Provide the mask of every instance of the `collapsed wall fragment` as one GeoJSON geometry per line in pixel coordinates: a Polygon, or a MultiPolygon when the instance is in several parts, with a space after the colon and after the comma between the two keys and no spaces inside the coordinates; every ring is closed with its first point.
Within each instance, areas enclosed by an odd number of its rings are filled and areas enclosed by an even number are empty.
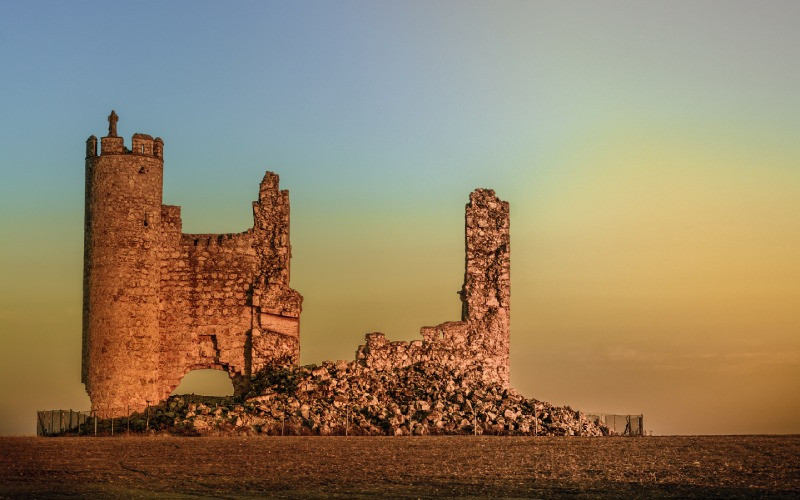
{"type": "Polygon", "coordinates": [[[422,339],[409,342],[389,342],[383,333],[366,334],[366,344],[359,347],[356,353],[357,362],[377,371],[390,371],[420,363],[456,371],[465,378],[509,388],[510,296],[510,246],[509,203],[501,200],[490,189],[477,189],[470,194],[465,214],[465,270],[464,281],[460,295],[462,303],[462,321],[444,323],[436,326],[420,328],[422,339]]]}

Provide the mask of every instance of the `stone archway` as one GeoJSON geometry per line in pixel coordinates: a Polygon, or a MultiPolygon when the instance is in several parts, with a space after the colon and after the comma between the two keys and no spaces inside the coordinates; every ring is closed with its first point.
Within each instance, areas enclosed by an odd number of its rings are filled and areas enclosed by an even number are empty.
{"type": "Polygon", "coordinates": [[[235,391],[234,381],[224,367],[203,366],[191,369],[181,379],[178,385],[171,392],[169,396],[183,394],[194,394],[206,396],[233,396],[235,391]]]}

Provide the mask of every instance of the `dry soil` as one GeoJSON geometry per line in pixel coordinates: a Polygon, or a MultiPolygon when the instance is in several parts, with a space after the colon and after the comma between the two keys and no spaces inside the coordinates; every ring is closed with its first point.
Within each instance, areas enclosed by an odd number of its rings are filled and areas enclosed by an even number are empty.
{"type": "Polygon", "coordinates": [[[62,438],[0,437],[0,498],[35,497],[169,498],[200,497],[233,498],[272,497],[357,497],[380,496],[419,498],[442,497],[674,497],[800,497],[800,436],[747,436],[619,438],[450,436],[444,437],[221,437],[188,438],[153,436],[135,436],[62,438]]]}

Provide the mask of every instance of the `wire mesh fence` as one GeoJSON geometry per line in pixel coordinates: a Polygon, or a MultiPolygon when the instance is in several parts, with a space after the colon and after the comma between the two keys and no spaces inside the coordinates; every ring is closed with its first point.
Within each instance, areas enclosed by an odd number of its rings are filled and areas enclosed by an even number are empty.
{"type": "Polygon", "coordinates": [[[75,411],[71,410],[53,410],[37,411],[37,436],[46,436],[70,434],[79,434],[83,426],[88,422],[92,415],[90,411],[75,411]]]}
{"type": "MultiPolygon", "coordinates": [[[[37,411],[37,436],[85,435],[106,436],[149,433],[163,428],[175,420],[176,413],[168,409],[148,405],[142,411],[132,411],[130,407],[122,408],[107,408],[100,410],[85,411],[63,410],[51,410],[37,411]]],[[[644,436],[643,415],[631,415],[591,413],[585,415],[586,420],[604,423],[613,435],[630,436],[644,436]]],[[[289,413],[284,408],[280,421],[280,436],[285,434],[289,413]]],[[[344,435],[348,435],[351,427],[351,410],[348,406],[344,423],[344,435]]],[[[538,418],[534,420],[533,435],[539,435],[538,418]]],[[[478,422],[476,417],[473,424],[474,432],[478,434],[478,422]]],[[[203,408],[209,412],[212,408],[203,408]]]]}
{"type": "Polygon", "coordinates": [[[587,414],[587,418],[591,420],[598,420],[606,425],[614,434],[626,436],[644,436],[643,415],[598,414],[587,414]]]}
{"type": "Polygon", "coordinates": [[[149,406],[141,412],[132,411],[129,407],[123,408],[109,408],[101,410],[79,411],[71,410],[43,410],[37,411],[36,420],[37,436],[59,436],[82,435],[111,436],[132,433],[141,433],[149,431],[152,410],[149,406]]]}

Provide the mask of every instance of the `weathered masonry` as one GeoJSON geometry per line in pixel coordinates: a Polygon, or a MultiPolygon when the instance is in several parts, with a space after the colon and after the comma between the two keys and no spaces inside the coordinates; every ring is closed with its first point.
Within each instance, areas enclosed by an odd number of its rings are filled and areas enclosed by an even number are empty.
{"type": "MultiPolygon", "coordinates": [[[[180,207],[162,204],[164,141],[144,134],[134,134],[130,150],[116,132],[117,114],[111,111],[108,136],[99,139],[91,135],[86,144],[86,185],[82,380],[99,416],[122,415],[165,400],[187,372],[205,367],[228,371],[237,394],[246,391],[253,376],[267,366],[297,365],[299,358],[299,321],[303,297],[289,286],[291,247],[289,240],[289,192],[279,190],[277,174],[267,172],[260,185],[258,201],[253,202],[254,227],[238,234],[183,234],[180,207]]],[[[497,198],[492,190],[478,189],[471,193],[465,219],[465,276],[461,292],[462,320],[421,329],[422,339],[409,342],[389,342],[382,333],[367,333],[366,344],[358,348],[354,365],[360,370],[389,372],[421,363],[457,373],[466,384],[471,380],[509,387],[510,281],[509,204],[497,198]]]]}
{"type": "Polygon", "coordinates": [[[269,363],[295,364],[299,358],[299,320],[303,297],[289,286],[290,257],[288,192],[279,190],[278,176],[268,171],[260,185],[258,200],[253,203],[254,226],[241,234],[183,234],[179,206],[162,205],[163,140],[143,134],[134,134],[130,150],[116,134],[117,115],[113,112],[109,118],[109,136],[101,138],[99,155],[96,136],[86,140],[86,180],[82,378],[95,410],[104,415],[123,414],[166,399],[187,372],[200,368],[214,368],[228,371],[237,392],[245,388],[252,375],[269,363]]]}

